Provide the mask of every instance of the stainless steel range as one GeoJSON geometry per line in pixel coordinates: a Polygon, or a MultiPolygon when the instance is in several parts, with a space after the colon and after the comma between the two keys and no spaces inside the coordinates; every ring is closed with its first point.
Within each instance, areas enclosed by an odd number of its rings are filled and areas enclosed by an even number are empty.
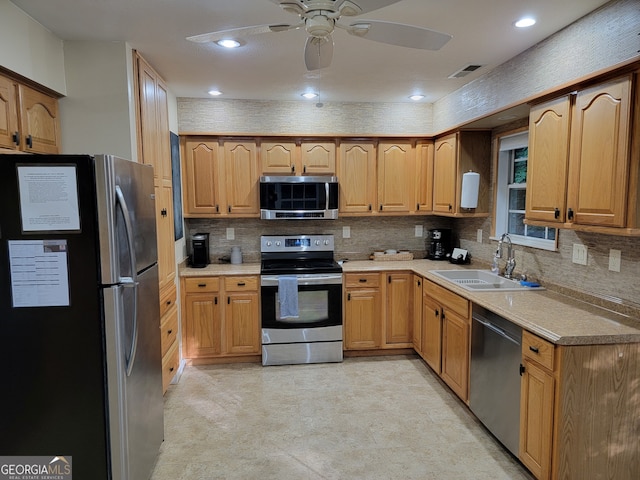
{"type": "Polygon", "coordinates": [[[262,365],[275,365],[308,363],[341,362],[343,358],[342,307],[342,268],[334,260],[334,235],[295,235],[291,236],[261,236],[261,296],[262,318],[262,365]]]}

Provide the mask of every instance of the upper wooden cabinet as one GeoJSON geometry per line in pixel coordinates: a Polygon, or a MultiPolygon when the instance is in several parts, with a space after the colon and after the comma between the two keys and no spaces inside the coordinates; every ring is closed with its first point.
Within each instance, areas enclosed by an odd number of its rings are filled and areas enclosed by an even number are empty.
{"type": "Polygon", "coordinates": [[[530,116],[530,142],[526,216],[527,224],[555,224],[560,227],[614,234],[640,235],[638,187],[640,176],[637,158],[632,162],[631,148],[639,148],[638,134],[632,135],[632,74],[582,90],[571,96],[567,95],[533,107],[530,116]]]}
{"type": "Polygon", "coordinates": [[[433,167],[433,212],[440,215],[461,217],[470,216],[488,216],[489,210],[489,203],[491,136],[490,131],[460,131],[435,140],[433,167]],[[472,171],[480,174],[480,179],[478,205],[473,209],[462,209],[461,204],[462,184],[463,174],[472,171]]]}
{"type": "Polygon", "coordinates": [[[377,177],[376,172],[376,145],[372,142],[341,142],[337,161],[338,167],[340,214],[370,214],[376,204],[377,177]]]}
{"type": "Polygon", "coordinates": [[[23,151],[31,153],[58,154],[60,150],[60,122],[57,98],[50,96],[5,76],[0,76],[0,148],[23,151]]]}
{"type": "Polygon", "coordinates": [[[382,213],[408,213],[413,209],[414,191],[415,151],[413,143],[409,141],[402,141],[398,142],[379,142],[377,158],[378,184],[378,211],[382,213]]]}
{"type": "Polygon", "coordinates": [[[184,217],[214,217],[218,216],[255,217],[259,216],[259,179],[256,142],[252,140],[237,141],[212,137],[184,137],[182,141],[183,159],[184,217]]]}
{"type": "Polygon", "coordinates": [[[303,140],[299,141],[285,140],[281,141],[265,140],[260,145],[262,172],[266,174],[315,175],[336,174],[336,149],[335,142],[322,142],[303,140]]]}
{"type": "Polygon", "coordinates": [[[416,145],[415,170],[415,212],[424,214],[433,212],[433,173],[434,151],[434,142],[420,142],[416,145]]]}

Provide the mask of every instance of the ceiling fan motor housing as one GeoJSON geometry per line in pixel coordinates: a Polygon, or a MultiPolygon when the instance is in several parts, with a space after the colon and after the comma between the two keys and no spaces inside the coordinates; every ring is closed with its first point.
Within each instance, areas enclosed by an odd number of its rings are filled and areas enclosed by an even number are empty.
{"type": "Polygon", "coordinates": [[[305,29],[308,34],[315,37],[323,38],[331,34],[335,27],[335,20],[326,16],[323,12],[319,11],[316,15],[305,18],[305,29]]]}

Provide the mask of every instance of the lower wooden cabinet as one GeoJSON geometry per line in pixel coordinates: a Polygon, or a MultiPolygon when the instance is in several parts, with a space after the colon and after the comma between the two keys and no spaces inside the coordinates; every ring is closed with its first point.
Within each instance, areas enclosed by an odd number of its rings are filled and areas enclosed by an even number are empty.
{"type": "Polygon", "coordinates": [[[423,287],[422,316],[422,347],[421,356],[427,363],[463,401],[468,402],[470,346],[471,308],[468,300],[426,279],[423,287]]]}
{"type": "Polygon", "coordinates": [[[198,359],[231,356],[256,355],[260,353],[259,283],[257,276],[235,276],[231,277],[182,277],[183,307],[183,356],[189,359],[198,359]]]}
{"type": "Polygon", "coordinates": [[[179,355],[177,338],[178,334],[178,316],[177,291],[175,283],[171,283],[160,290],[160,310],[161,350],[162,355],[163,375],[163,392],[166,392],[169,384],[175,375],[179,360],[179,355]]]}
{"type": "Polygon", "coordinates": [[[366,273],[345,273],[344,286],[344,336],[345,350],[413,348],[413,274],[409,272],[398,272],[366,273]]]}
{"type": "Polygon", "coordinates": [[[423,286],[423,278],[419,275],[413,274],[413,317],[412,331],[413,348],[417,353],[421,354],[422,350],[422,308],[423,286]]]}

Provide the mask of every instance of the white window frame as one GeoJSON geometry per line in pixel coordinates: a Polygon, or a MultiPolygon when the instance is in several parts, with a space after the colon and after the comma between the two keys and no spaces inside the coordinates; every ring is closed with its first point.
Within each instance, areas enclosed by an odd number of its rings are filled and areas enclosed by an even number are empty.
{"type": "MultiPolygon", "coordinates": [[[[498,138],[498,147],[496,167],[496,185],[495,228],[493,240],[499,240],[502,233],[507,232],[509,215],[509,191],[513,189],[526,189],[526,183],[512,184],[508,183],[511,177],[514,160],[514,150],[528,146],[528,131],[511,134],[507,134],[498,138]]],[[[556,228],[555,239],[544,239],[509,233],[509,236],[514,244],[550,251],[557,251],[559,230],[556,228]]],[[[524,213],[524,211],[514,211],[514,213],[524,213]]]]}

